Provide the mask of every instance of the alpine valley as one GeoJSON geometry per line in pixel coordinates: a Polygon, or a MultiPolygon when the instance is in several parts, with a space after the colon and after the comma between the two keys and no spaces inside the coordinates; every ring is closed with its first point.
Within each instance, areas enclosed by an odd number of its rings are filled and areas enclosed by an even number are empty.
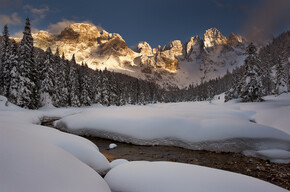
{"type": "Polygon", "coordinates": [[[34,40],[34,46],[46,51],[49,46],[54,53],[58,47],[60,53],[63,53],[67,59],[71,59],[74,53],[77,63],[86,63],[90,68],[103,70],[106,68],[111,71],[118,72],[141,79],[152,81],[169,90],[176,88],[185,88],[192,84],[196,84],[225,75],[228,69],[230,71],[244,63],[246,48],[248,44],[246,39],[237,34],[232,33],[227,37],[223,36],[219,30],[215,28],[207,29],[203,36],[203,39],[198,36],[191,37],[186,43],[182,44],[180,40],[173,40],[170,44],[163,47],[152,48],[147,42],[140,42],[135,51],[129,48],[123,38],[118,33],[110,33],[104,30],[100,30],[94,25],[82,23],[76,23],[68,26],[59,34],[52,34],[46,31],[41,31],[32,35],[34,40]]]}

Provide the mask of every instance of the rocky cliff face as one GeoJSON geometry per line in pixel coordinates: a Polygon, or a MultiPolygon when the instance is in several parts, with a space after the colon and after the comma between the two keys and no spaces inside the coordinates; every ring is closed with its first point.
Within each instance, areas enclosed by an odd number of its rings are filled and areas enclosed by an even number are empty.
{"type": "Polygon", "coordinates": [[[63,52],[66,58],[70,59],[74,53],[78,63],[85,62],[92,68],[112,70],[130,75],[139,78],[156,81],[161,85],[165,87],[177,86],[181,88],[188,86],[190,84],[217,77],[225,73],[227,69],[231,69],[241,64],[244,58],[243,54],[246,44],[246,40],[240,36],[232,33],[229,37],[225,37],[216,28],[212,28],[206,31],[204,35],[204,41],[197,36],[192,37],[184,44],[177,40],[171,42],[168,46],[153,48],[146,42],[140,42],[137,47],[137,53],[129,48],[123,38],[118,34],[114,33],[110,33],[104,30],[99,31],[97,27],[89,24],[77,23],[67,27],[59,34],[51,34],[45,31],[41,31],[37,34],[33,34],[34,40],[34,45],[44,50],[49,46],[53,52],[58,48],[61,54],[63,52]]]}
{"type": "Polygon", "coordinates": [[[221,34],[221,32],[215,28],[213,28],[206,30],[206,31],[204,35],[204,44],[205,48],[212,47],[218,45],[223,45],[227,44],[227,38],[221,34]]]}

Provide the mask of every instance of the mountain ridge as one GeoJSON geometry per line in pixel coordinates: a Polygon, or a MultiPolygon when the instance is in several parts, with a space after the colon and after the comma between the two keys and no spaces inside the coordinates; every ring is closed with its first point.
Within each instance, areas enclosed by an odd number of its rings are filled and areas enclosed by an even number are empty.
{"type": "Polygon", "coordinates": [[[137,45],[137,51],[134,51],[128,47],[122,36],[116,33],[110,33],[104,30],[100,30],[94,25],[82,23],[76,23],[68,26],[59,34],[54,34],[44,31],[40,31],[36,34],[33,34],[34,42],[34,46],[44,50],[50,47],[54,53],[58,47],[60,53],[64,53],[65,57],[70,59],[74,53],[77,63],[87,63],[90,68],[104,70],[105,68],[109,70],[119,72],[145,80],[153,81],[165,88],[173,87],[184,88],[192,84],[197,84],[202,81],[216,78],[225,74],[227,70],[231,70],[236,67],[242,65],[244,59],[243,55],[247,42],[242,36],[231,33],[228,37],[223,36],[219,30],[215,28],[207,29],[202,39],[198,36],[191,37],[186,43],[182,44],[180,40],[173,40],[168,46],[153,48],[145,41],[141,42],[137,45]]]}

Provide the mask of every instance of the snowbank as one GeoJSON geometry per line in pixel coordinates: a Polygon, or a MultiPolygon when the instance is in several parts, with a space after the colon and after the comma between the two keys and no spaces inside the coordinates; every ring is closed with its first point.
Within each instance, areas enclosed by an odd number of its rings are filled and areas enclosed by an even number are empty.
{"type": "Polygon", "coordinates": [[[277,97],[275,96],[269,96],[265,98],[269,101],[267,102],[266,102],[261,105],[257,105],[250,106],[248,103],[241,107],[243,107],[249,110],[255,110],[256,112],[254,116],[252,117],[258,124],[270,126],[290,134],[290,117],[289,119],[290,111],[290,95],[289,93],[287,94],[283,94],[277,97]]]}
{"type": "Polygon", "coordinates": [[[75,192],[84,191],[89,192],[98,191],[109,192],[110,190],[106,182],[92,169],[69,153],[54,145],[40,138],[35,137],[29,134],[27,131],[20,128],[5,128],[1,126],[0,131],[0,152],[1,156],[0,161],[0,181],[1,191],[20,191],[25,192],[40,191],[44,192],[59,191],[66,191],[75,192]]]}
{"type": "MultiPolygon", "coordinates": [[[[36,125],[40,123],[40,119],[44,116],[44,112],[38,111],[27,110],[16,107],[12,104],[8,102],[8,107],[6,104],[2,104],[7,101],[5,101],[4,97],[0,97],[2,100],[2,102],[0,100],[0,128],[3,129],[5,128],[13,131],[13,129],[20,130],[24,132],[32,138],[37,138],[41,140],[49,143],[68,152],[92,168],[100,174],[103,175],[110,169],[110,165],[107,159],[100,152],[96,145],[84,138],[74,135],[62,132],[55,129],[38,125],[36,125]]],[[[70,113],[76,112],[73,109],[70,113]]]]}
{"type": "MultiPolygon", "coordinates": [[[[280,149],[290,151],[290,135],[278,128],[251,122],[255,114],[265,108],[266,105],[271,105],[271,101],[261,103],[243,104],[237,103],[225,104],[218,101],[213,101],[212,103],[204,102],[194,102],[167,104],[159,104],[143,106],[133,106],[113,107],[92,109],[78,114],[66,117],[58,121],[55,125],[70,132],[83,135],[91,135],[115,140],[119,141],[143,145],[173,145],[191,149],[202,150],[226,151],[239,152],[246,150],[253,150],[280,149]]],[[[276,110],[284,107],[285,103],[280,105],[276,110]]],[[[284,116],[281,121],[286,121],[289,119],[284,116]]],[[[290,96],[288,95],[287,99],[290,104],[290,96]]],[[[279,103],[279,99],[274,101],[279,103]]]]}
{"type": "Polygon", "coordinates": [[[287,190],[266,182],[247,176],[239,174],[216,169],[187,164],[167,162],[131,162],[127,163],[124,163],[115,167],[109,171],[105,178],[112,191],[125,192],[131,191],[138,192],[159,192],[163,191],[170,192],[184,191],[207,192],[214,192],[218,191],[229,192],[274,192],[286,192],[287,190]]]}
{"type": "Polygon", "coordinates": [[[0,122],[1,128],[9,128],[11,129],[20,128],[35,138],[39,138],[55,145],[65,150],[73,155],[80,160],[88,165],[101,174],[105,174],[109,170],[110,166],[108,160],[100,153],[98,148],[93,143],[88,140],[78,136],[70,134],[64,133],[55,129],[38,125],[34,125],[34,123],[39,123],[41,115],[35,112],[26,110],[28,111],[0,111],[0,122]]]}

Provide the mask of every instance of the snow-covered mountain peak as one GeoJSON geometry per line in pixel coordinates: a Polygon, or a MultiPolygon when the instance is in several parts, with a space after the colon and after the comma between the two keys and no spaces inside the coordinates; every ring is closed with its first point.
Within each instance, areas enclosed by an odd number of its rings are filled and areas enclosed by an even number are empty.
{"type": "Polygon", "coordinates": [[[211,28],[207,30],[206,31],[204,34],[204,44],[205,48],[212,47],[218,45],[228,44],[227,43],[227,38],[221,34],[221,33],[218,29],[214,28],[211,28]]]}
{"type": "Polygon", "coordinates": [[[185,45],[185,56],[188,60],[189,58],[192,53],[199,54],[200,54],[200,50],[203,44],[203,41],[198,37],[200,36],[194,36],[196,37],[191,37],[187,43],[185,45]]]}

